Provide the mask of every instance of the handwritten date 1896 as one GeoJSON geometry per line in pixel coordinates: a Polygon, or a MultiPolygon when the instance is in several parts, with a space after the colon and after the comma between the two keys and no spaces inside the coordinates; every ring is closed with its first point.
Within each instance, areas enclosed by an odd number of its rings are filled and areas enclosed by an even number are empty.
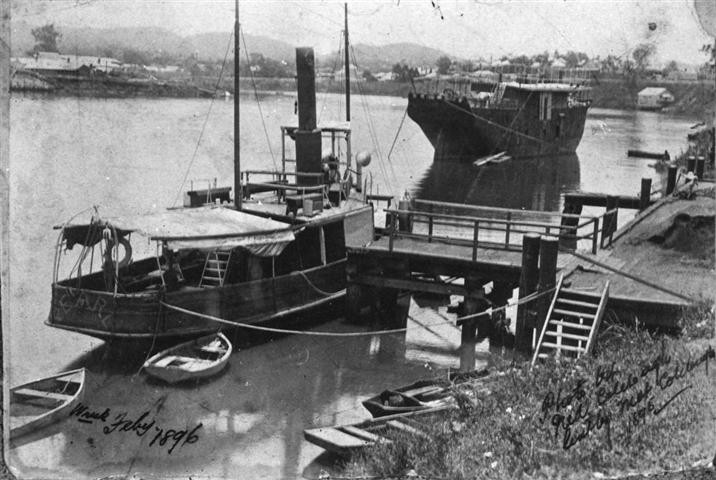
{"type": "Polygon", "coordinates": [[[172,454],[176,447],[196,443],[199,438],[197,431],[202,427],[202,423],[197,424],[193,429],[166,429],[158,425],[155,419],[149,417],[149,411],[145,411],[137,419],[128,418],[127,412],[121,412],[115,415],[110,420],[111,412],[110,408],[94,411],[80,402],[68,415],[77,418],[78,422],[87,423],[99,422],[105,424],[101,431],[106,435],[123,432],[128,433],[134,432],[140,438],[146,436],[152,438],[148,445],[162,447],[169,444],[168,453],[172,454]]]}

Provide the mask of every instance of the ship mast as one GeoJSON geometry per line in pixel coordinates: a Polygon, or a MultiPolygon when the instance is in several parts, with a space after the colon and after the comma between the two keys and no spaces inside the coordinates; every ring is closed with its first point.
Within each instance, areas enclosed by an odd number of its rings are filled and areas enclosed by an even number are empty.
{"type": "Polygon", "coordinates": [[[235,206],[238,210],[242,210],[242,199],[243,193],[241,179],[240,154],[240,127],[239,82],[239,54],[240,40],[239,38],[240,32],[238,0],[235,0],[235,14],[234,37],[234,174],[235,206]]]}
{"type": "Polygon", "coordinates": [[[345,71],[345,79],[346,101],[346,121],[350,122],[350,78],[349,45],[348,18],[347,13],[347,3],[344,3],[344,10],[345,24],[344,31],[345,71]]]}

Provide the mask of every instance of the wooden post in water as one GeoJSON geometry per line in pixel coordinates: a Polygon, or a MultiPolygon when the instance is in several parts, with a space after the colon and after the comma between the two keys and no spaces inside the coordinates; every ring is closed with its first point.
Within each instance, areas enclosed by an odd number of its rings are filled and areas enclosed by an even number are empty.
{"type": "Polygon", "coordinates": [[[696,157],[694,156],[689,156],[687,159],[687,172],[695,172],[696,166],[696,157]]]}
{"type": "MultiPolygon", "coordinates": [[[[462,322],[461,329],[460,362],[460,371],[466,372],[474,370],[475,366],[475,352],[477,328],[477,318],[470,318],[462,322]]],[[[467,291],[464,301],[463,315],[467,316],[478,312],[478,309],[481,302],[479,300],[482,296],[482,286],[476,276],[468,274],[465,278],[465,284],[467,291]]]]}
{"type": "Polygon", "coordinates": [[[606,210],[608,211],[615,210],[613,214],[609,215],[608,222],[606,215],[603,225],[602,232],[602,236],[610,236],[610,245],[611,243],[611,238],[616,230],[618,222],[618,212],[619,196],[614,196],[608,195],[606,199],[606,210]]]}
{"type": "Polygon", "coordinates": [[[646,209],[650,203],[652,178],[641,178],[641,185],[639,211],[646,209]]]}
{"type": "Polygon", "coordinates": [[[676,184],[676,180],[678,169],[677,165],[669,165],[668,169],[667,180],[666,195],[671,195],[675,188],[676,184]]]}
{"type": "MultiPolygon", "coordinates": [[[[538,292],[546,292],[556,286],[556,279],[557,263],[559,243],[557,239],[544,237],[540,239],[539,260],[539,275],[538,292]]],[[[544,295],[538,299],[537,304],[538,305],[536,325],[537,331],[541,332],[544,323],[546,318],[553,294],[549,293],[544,295]]]]}
{"type": "Polygon", "coordinates": [[[698,156],[697,159],[695,169],[695,173],[700,181],[703,177],[705,167],[706,159],[704,156],[698,156]]]}
{"type": "MultiPolygon", "coordinates": [[[[576,234],[577,236],[577,226],[579,225],[580,219],[576,217],[570,217],[562,216],[561,220],[560,237],[560,246],[569,249],[576,249],[577,243],[576,234]]],[[[581,215],[583,206],[581,202],[576,200],[570,201],[565,200],[565,203],[562,214],[566,214],[581,215]]]]}
{"type": "MultiPolygon", "coordinates": [[[[539,265],[540,235],[532,233],[523,235],[522,267],[519,285],[519,299],[523,298],[536,291],[539,277],[539,265]]],[[[530,353],[534,326],[530,320],[528,313],[530,308],[534,308],[534,303],[530,303],[518,305],[515,335],[515,347],[519,352],[530,353]]]]}
{"type": "MultiPolygon", "coordinates": [[[[412,232],[412,216],[407,213],[402,213],[398,215],[398,227],[399,231],[406,232],[412,232]]],[[[401,199],[398,203],[398,209],[402,211],[406,211],[411,209],[411,204],[410,200],[406,199],[401,199]]]]}

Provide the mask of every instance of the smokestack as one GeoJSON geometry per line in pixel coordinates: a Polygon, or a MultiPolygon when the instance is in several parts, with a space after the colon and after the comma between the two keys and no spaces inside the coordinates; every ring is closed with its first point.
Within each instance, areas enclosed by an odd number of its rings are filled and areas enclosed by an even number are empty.
{"type": "MultiPolygon", "coordinates": [[[[314,49],[307,47],[296,48],[297,85],[298,93],[298,129],[296,133],[296,173],[321,173],[321,155],[322,151],[321,132],[317,127],[316,122],[315,68],[314,49]]],[[[310,181],[298,175],[297,183],[305,184],[309,183],[314,184],[321,181],[310,181]]]]}

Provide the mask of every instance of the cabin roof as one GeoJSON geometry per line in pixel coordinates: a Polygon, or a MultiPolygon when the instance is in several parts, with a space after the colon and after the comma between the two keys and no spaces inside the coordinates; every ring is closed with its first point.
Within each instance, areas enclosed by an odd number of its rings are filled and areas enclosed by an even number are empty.
{"type": "Polygon", "coordinates": [[[640,96],[657,96],[666,93],[670,93],[666,88],[662,87],[647,87],[637,93],[640,96]]]}
{"type": "Polygon", "coordinates": [[[92,238],[91,243],[97,243],[102,237],[98,235],[86,235],[92,227],[104,229],[106,225],[122,232],[134,232],[152,240],[166,242],[168,247],[175,250],[191,248],[204,249],[218,249],[244,247],[259,256],[274,256],[279,254],[287,244],[294,240],[293,227],[289,224],[225,207],[201,207],[169,210],[141,215],[94,218],[91,222],[75,223],[64,226],[66,239],[80,240],[73,243],[85,243],[81,239],[92,238]]]}
{"type": "Polygon", "coordinates": [[[513,81],[511,82],[505,82],[506,87],[521,90],[535,92],[555,92],[568,93],[587,90],[590,88],[581,85],[562,83],[520,83],[513,81]]]}
{"type": "MultiPolygon", "coordinates": [[[[323,121],[318,124],[317,128],[323,131],[330,132],[350,132],[350,122],[342,121],[323,121]]],[[[298,126],[294,124],[290,125],[284,125],[280,127],[288,131],[294,131],[298,129],[298,126]]]]}

